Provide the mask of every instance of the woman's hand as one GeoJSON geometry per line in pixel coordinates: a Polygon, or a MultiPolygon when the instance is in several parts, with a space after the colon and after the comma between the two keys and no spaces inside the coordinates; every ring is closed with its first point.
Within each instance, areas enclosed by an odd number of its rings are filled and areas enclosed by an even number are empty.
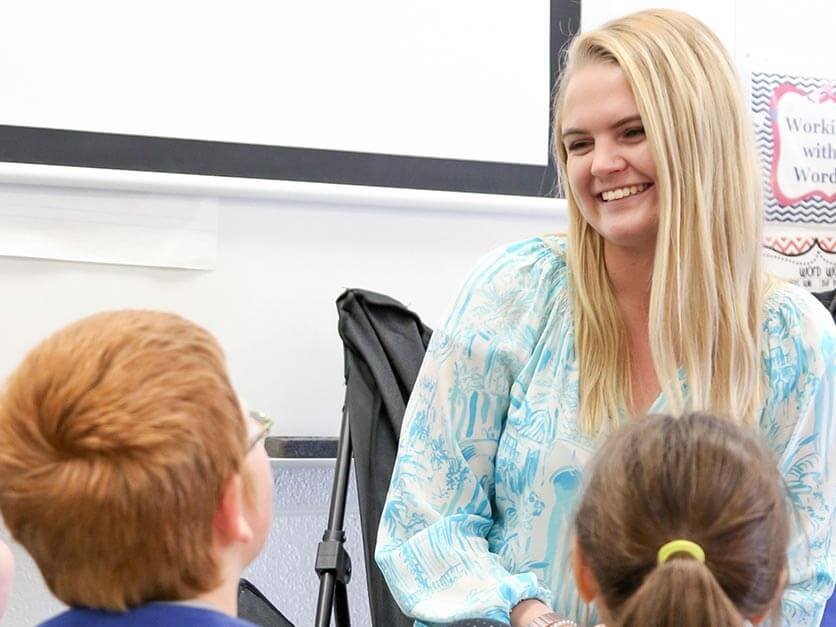
{"type": "Polygon", "coordinates": [[[512,608],[510,614],[511,623],[512,627],[524,627],[536,618],[542,615],[552,612],[551,608],[538,599],[525,599],[512,608]]]}

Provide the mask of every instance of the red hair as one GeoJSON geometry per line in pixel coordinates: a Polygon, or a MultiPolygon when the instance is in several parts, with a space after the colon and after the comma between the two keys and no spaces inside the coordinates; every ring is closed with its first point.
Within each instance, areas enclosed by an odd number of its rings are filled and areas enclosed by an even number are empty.
{"type": "Polygon", "coordinates": [[[207,331],[176,315],[149,311],[119,311],[91,316],[61,329],[32,350],[9,379],[0,401],[0,510],[11,533],[32,555],[52,592],[66,604],[118,610],[153,600],[188,599],[219,584],[220,574],[212,555],[212,522],[224,483],[241,468],[245,450],[246,431],[238,400],[229,380],[221,347],[207,331]]]}

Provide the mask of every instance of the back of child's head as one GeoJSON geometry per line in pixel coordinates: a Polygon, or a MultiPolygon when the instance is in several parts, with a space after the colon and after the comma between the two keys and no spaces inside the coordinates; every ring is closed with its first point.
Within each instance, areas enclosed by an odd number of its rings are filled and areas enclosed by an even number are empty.
{"type": "Polygon", "coordinates": [[[148,311],[123,311],[90,316],[59,331],[33,349],[9,379],[0,399],[0,510],[11,533],[32,555],[52,592],[66,604],[118,610],[150,601],[188,599],[219,584],[221,574],[212,552],[212,521],[224,483],[241,469],[247,431],[239,404],[227,375],[223,353],[214,338],[202,328],[175,315],[148,311]]]}
{"type": "Polygon", "coordinates": [[[609,437],[598,454],[576,518],[577,546],[597,585],[598,597],[617,626],[740,627],[746,620],[775,610],[785,575],[789,525],[784,486],[772,455],[762,446],[755,434],[724,419],[693,413],[684,417],[654,416],[633,422],[609,437]]]}

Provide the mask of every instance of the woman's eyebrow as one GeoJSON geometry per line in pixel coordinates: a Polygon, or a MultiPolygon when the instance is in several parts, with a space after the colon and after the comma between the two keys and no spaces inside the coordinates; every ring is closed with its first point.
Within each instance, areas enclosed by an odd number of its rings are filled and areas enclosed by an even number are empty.
{"type": "Polygon", "coordinates": [[[641,116],[638,114],[634,114],[621,119],[609,128],[614,129],[627,124],[635,122],[641,122],[641,116]]]}
{"type": "Polygon", "coordinates": [[[568,129],[564,129],[562,133],[562,137],[566,137],[570,135],[584,135],[589,133],[583,129],[573,128],[568,129]]]}
{"type": "MultiPolygon", "coordinates": [[[[634,114],[621,119],[610,126],[611,130],[632,122],[641,121],[641,116],[637,114],[634,114]]],[[[578,128],[569,128],[562,131],[562,138],[571,135],[585,135],[590,133],[587,130],[578,128]]]]}

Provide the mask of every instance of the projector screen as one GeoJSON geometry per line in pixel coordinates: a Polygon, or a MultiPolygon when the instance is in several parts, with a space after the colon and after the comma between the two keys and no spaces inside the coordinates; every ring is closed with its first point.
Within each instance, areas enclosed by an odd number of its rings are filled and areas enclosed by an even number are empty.
{"type": "Polygon", "coordinates": [[[279,0],[147,0],[137,3],[96,0],[3,0],[0,5],[4,34],[0,41],[0,71],[5,89],[0,106],[0,157],[2,161],[258,178],[546,196],[551,191],[554,176],[548,160],[550,95],[557,73],[558,51],[579,26],[579,3],[561,0],[514,3],[496,0],[427,0],[421,3],[381,0],[283,2],[279,0]]]}

